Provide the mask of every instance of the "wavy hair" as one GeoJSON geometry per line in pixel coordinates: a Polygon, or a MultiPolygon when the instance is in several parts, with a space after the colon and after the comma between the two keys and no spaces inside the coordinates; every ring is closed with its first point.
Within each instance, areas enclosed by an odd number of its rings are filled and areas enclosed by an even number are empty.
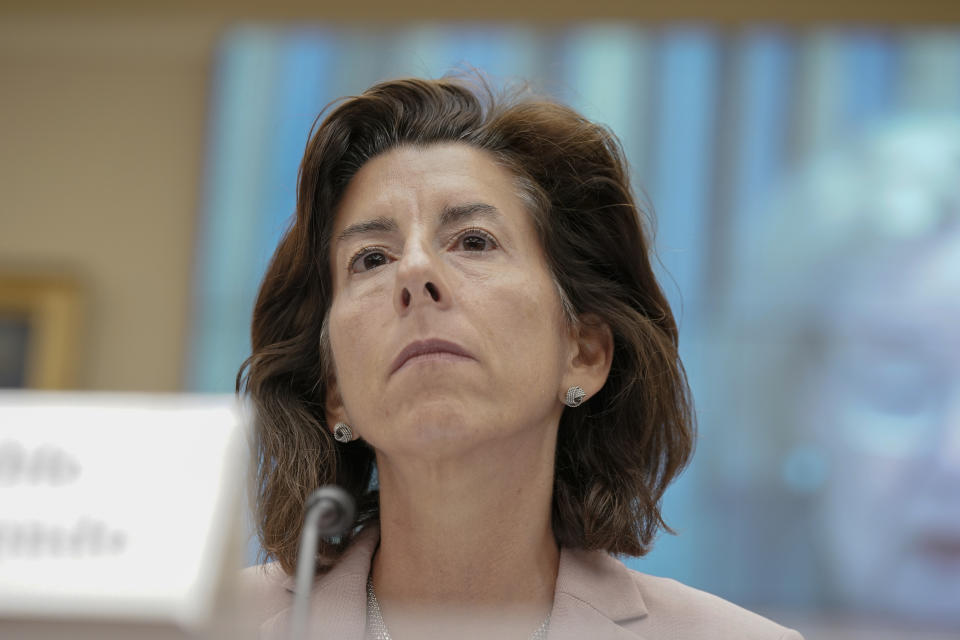
{"type": "MultiPolygon", "coordinates": [[[[316,486],[332,483],[342,486],[358,500],[358,528],[378,517],[374,450],[361,440],[344,445],[335,442],[325,421],[324,400],[334,366],[325,327],[333,293],[329,254],[334,215],[347,184],[364,163],[391,148],[457,142],[484,150],[515,175],[517,189],[532,217],[569,321],[595,316],[610,326],[614,340],[614,355],[606,385],[576,410],[564,410],[558,427],[551,525],[558,545],[637,556],[647,554],[660,528],[672,532],[661,517],[660,502],[668,485],[690,461],[695,439],[695,421],[685,372],[677,354],[677,324],[652,270],[649,225],[631,190],[623,152],[614,134],[569,108],[524,89],[495,93],[485,81],[449,77],[437,80],[403,79],[379,83],[361,94],[339,102],[312,132],[300,166],[295,219],[276,249],[259,290],[252,317],[252,352],[237,373],[237,392],[249,395],[256,410],[252,497],[258,534],[265,557],[275,558],[289,574],[295,567],[305,499],[316,486]]],[[[321,544],[317,568],[331,567],[351,540],[351,536],[321,544]]]]}

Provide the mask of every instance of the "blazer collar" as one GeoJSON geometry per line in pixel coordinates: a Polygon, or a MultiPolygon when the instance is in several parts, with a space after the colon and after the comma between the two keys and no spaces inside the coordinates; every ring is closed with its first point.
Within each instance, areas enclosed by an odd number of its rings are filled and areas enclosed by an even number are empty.
{"type": "MultiPolygon", "coordinates": [[[[561,548],[549,636],[549,640],[560,640],[589,637],[616,640],[644,640],[641,636],[619,624],[646,616],[647,609],[640,591],[629,570],[618,560],[603,551],[589,551],[561,548]]],[[[323,624],[312,637],[362,640],[366,622],[366,584],[373,555],[379,543],[379,526],[371,524],[363,529],[334,567],[315,581],[311,597],[311,622],[323,624]]],[[[291,608],[280,611],[261,626],[261,637],[286,637],[291,608]]],[[[283,582],[284,587],[293,594],[296,577],[288,576],[283,582]]]]}
{"type": "MultiPolygon", "coordinates": [[[[334,566],[315,580],[312,589],[310,601],[310,628],[308,635],[311,639],[334,640],[363,640],[366,626],[366,584],[370,569],[371,560],[379,542],[379,528],[375,523],[365,527],[356,537],[334,566]]],[[[282,610],[264,622],[260,628],[260,638],[282,640],[289,638],[289,625],[293,606],[282,610]]],[[[284,588],[292,594],[295,590],[296,576],[291,574],[282,583],[284,588]]]]}
{"type": "Polygon", "coordinates": [[[561,552],[552,613],[549,640],[584,638],[595,638],[607,640],[642,640],[642,636],[622,624],[647,615],[647,609],[639,588],[624,564],[604,551],[590,551],[562,548],[561,552]]]}

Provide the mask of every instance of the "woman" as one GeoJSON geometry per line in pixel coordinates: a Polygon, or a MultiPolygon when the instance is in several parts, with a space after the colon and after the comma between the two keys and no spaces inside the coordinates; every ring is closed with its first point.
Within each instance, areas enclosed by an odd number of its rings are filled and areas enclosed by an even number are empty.
{"type": "Polygon", "coordinates": [[[296,221],[280,243],[263,282],[253,316],[252,353],[237,380],[257,405],[257,518],[262,547],[277,562],[248,572],[262,635],[281,637],[288,623],[292,580],[305,497],[318,485],[337,483],[356,497],[361,515],[352,536],[321,547],[311,613],[316,637],[347,638],[799,638],[797,634],[703,592],[629,570],[608,554],[644,555],[662,526],[659,503],[668,484],[689,461],[694,435],[688,388],[676,350],[677,326],[648,261],[648,240],[630,189],[622,153],[614,136],[562,105],[521,95],[501,99],[457,79],[384,82],[336,107],[311,136],[300,170],[296,221]]]}

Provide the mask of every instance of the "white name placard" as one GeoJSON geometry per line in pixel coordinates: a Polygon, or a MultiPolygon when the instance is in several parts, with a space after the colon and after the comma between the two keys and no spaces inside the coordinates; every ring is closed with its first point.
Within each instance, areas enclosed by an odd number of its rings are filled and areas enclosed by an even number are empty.
{"type": "Polygon", "coordinates": [[[236,571],[229,554],[242,534],[240,502],[245,478],[247,417],[233,396],[4,392],[0,394],[0,619],[87,619],[169,623],[185,627],[201,624],[210,614],[224,571],[236,571]]]}

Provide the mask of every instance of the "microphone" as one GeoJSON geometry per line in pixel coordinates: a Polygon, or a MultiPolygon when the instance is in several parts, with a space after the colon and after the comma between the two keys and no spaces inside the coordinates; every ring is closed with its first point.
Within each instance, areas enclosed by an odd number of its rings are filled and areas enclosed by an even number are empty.
{"type": "Polygon", "coordinates": [[[354,523],[356,508],[354,499],[343,489],[335,485],[326,485],[315,490],[306,500],[304,523],[301,535],[296,574],[296,583],[290,636],[290,640],[299,640],[306,637],[308,622],[310,593],[314,576],[316,550],[319,537],[329,538],[344,535],[354,523]]]}

